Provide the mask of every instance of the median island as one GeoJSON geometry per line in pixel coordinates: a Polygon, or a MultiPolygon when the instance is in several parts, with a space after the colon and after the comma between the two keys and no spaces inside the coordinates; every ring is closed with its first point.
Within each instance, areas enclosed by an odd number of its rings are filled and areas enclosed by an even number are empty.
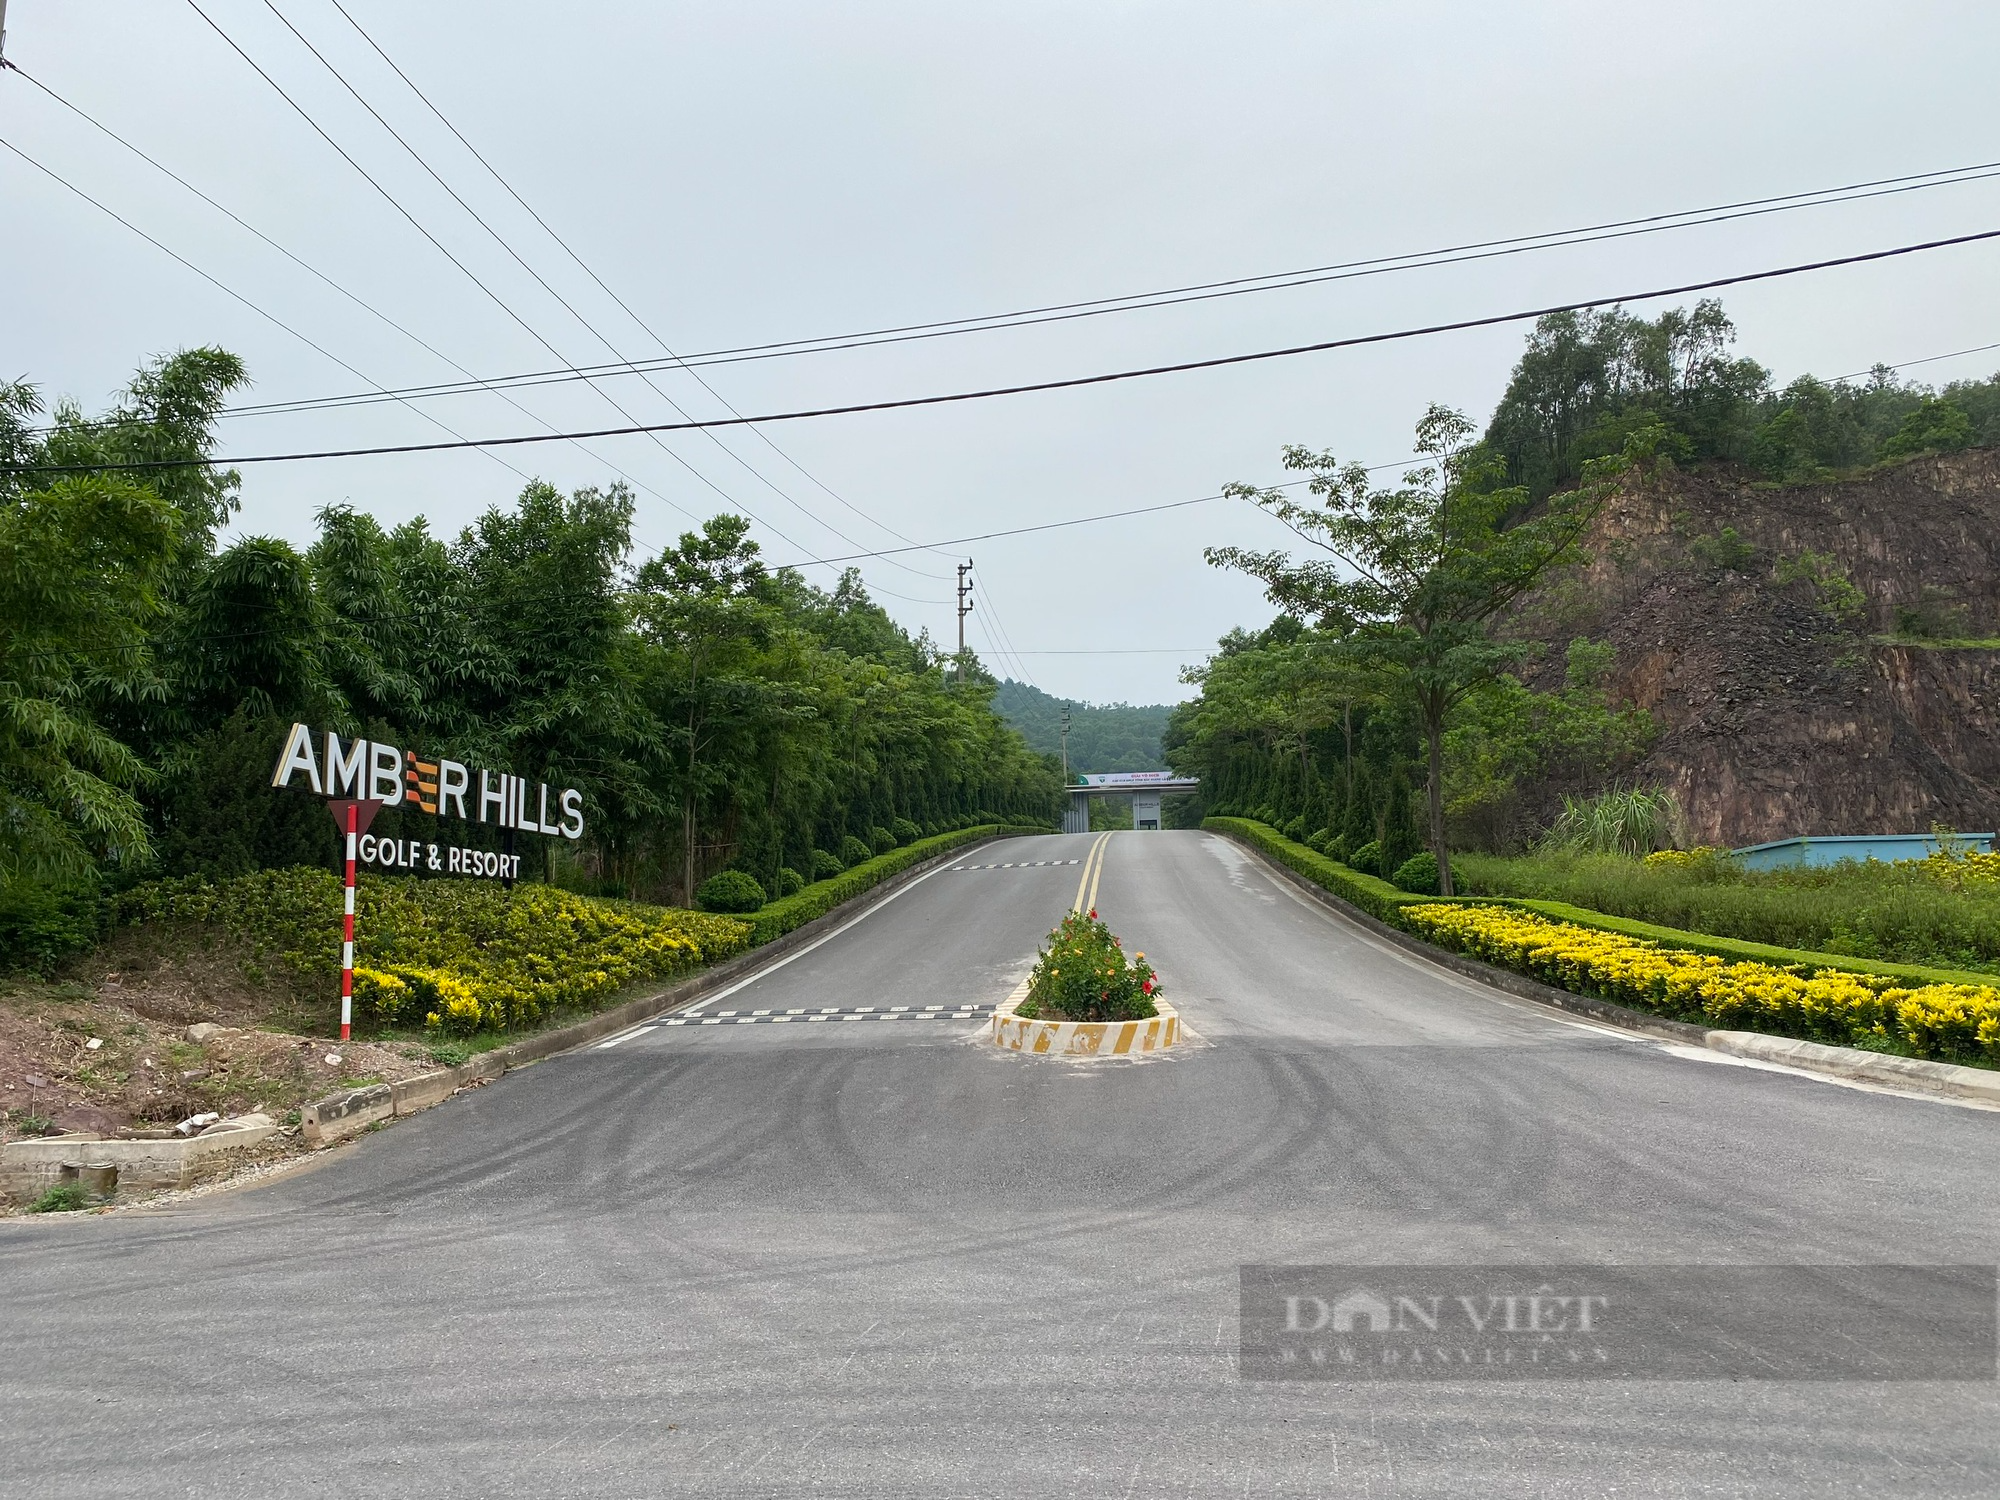
{"type": "Polygon", "coordinates": [[[1027,981],[995,1010],[990,1039],[1002,1048],[1031,1054],[1080,1058],[1140,1055],[1162,1050],[1183,1039],[1178,1014],[1164,999],[1160,978],[1141,952],[1129,956],[1094,908],[1084,912],[1072,911],[1050,934],[1027,981]]]}

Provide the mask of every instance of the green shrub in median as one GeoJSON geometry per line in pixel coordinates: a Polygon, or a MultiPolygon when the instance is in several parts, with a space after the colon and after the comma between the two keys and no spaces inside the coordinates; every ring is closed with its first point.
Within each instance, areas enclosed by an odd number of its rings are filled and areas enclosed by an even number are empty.
{"type": "Polygon", "coordinates": [[[853,835],[846,835],[840,845],[839,854],[842,870],[852,869],[869,860],[873,852],[864,841],[853,835]]]}
{"type": "Polygon", "coordinates": [[[1143,1019],[1158,1015],[1155,999],[1162,991],[1157,976],[1140,952],[1127,959],[1121,943],[1092,909],[1088,914],[1071,911],[1049,936],[1047,948],[1039,952],[1027,995],[1015,1013],[1026,1018],[1070,1022],[1098,1022],[1143,1019]]]}
{"type": "Polygon", "coordinates": [[[924,835],[917,824],[906,818],[896,817],[889,826],[897,845],[903,845],[913,842],[924,835]]]}
{"type": "Polygon", "coordinates": [[[790,867],[781,867],[776,874],[774,896],[779,899],[796,893],[803,888],[806,882],[803,876],[796,870],[790,867]]]}
{"type": "MultiPolygon", "coordinates": [[[[845,867],[838,856],[826,850],[813,849],[810,856],[808,873],[810,881],[817,881],[831,878],[840,874],[845,867]]],[[[789,894],[780,891],[780,895],[789,894]]]]}

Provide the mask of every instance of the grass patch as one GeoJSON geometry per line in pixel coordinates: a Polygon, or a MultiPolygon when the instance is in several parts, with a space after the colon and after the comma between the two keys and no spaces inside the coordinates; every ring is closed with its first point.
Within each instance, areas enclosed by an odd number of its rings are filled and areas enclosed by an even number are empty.
{"type": "Polygon", "coordinates": [[[74,1184],[61,1184],[47,1189],[37,1198],[27,1205],[27,1211],[33,1213],[72,1212],[85,1209],[91,1206],[89,1198],[81,1186],[74,1184]]]}

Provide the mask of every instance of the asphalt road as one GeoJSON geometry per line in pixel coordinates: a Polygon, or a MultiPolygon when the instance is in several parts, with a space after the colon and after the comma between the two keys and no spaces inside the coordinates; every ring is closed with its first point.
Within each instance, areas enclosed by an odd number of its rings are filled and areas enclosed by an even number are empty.
{"type": "Polygon", "coordinates": [[[1306,902],[1233,845],[1202,833],[1119,833],[1109,841],[1097,902],[1116,930],[1155,961],[1198,1041],[1159,1060],[1074,1064],[997,1053],[968,1021],[802,1020],[826,1008],[991,1004],[1020,977],[1079,883],[1085,837],[1016,840],[925,877],[838,934],[706,1009],[725,1024],[658,1028],[540,1064],[341,1149],[307,1172],[174,1210],[0,1224],[0,1496],[1298,1495],[2000,1495],[2000,1390],[1993,1381],[1244,1380],[1236,1356],[1240,1265],[1980,1262],[2000,1261],[2000,1115],[1727,1064],[1580,1024],[1436,970],[1306,902]]]}

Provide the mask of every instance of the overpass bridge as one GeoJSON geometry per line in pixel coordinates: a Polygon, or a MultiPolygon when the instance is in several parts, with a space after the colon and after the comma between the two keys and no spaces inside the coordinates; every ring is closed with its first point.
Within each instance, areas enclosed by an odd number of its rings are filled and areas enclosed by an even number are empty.
{"type": "Polygon", "coordinates": [[[1132,804],[1134,830],[1158,830],[1161,826],[1161,799],[1165,793],[1193,791],[1199,788],[1199,779],[1180,777],[1171,772],[1130,772],[1086,775],[1069,787],[1063,826],[1064,833],[1087,833],[1089,829],[1089,804],[1092,797],[1123,797],[1132,804]]]}

